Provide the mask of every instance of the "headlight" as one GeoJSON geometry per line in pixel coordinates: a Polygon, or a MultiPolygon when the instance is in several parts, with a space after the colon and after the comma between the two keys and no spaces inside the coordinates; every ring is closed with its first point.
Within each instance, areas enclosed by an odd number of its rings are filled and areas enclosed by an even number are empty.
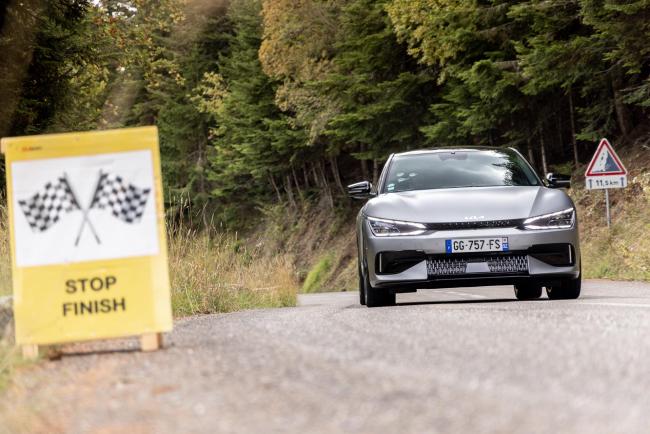
{"type": "Polygon", "coordinates": [[[575,208],[570,208],[565,210],[557,212],[534,217],[529,218],[524,221],[522,225],[524,229],[534,230],[553,229],[568,229],[573,227],[575,222],[575,208]]]}
{"type": "Polygon", "coordinates": [[[427,230],[425,224],[417,223],[382,219],[371,217],[367,217],[368,222],[372,232],[376,236],[384,237],[387,236],[414,235],[418,235],[423,233],[427,230]]]}

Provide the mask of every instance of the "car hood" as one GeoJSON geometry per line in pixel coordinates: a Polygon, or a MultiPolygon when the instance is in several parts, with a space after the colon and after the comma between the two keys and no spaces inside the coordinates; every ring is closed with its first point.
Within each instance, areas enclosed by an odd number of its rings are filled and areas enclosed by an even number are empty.
{"type": "Polygon", "coordinates": [[[380,218],[425,223],[435,223],[492,220],[520,219],[557,211],[573,207],[573,203],[564,191],[534,186],[502,186],[500,187],[481,187],[423,190],[383,194],[368,201],[363,210],[364,215],[380,218]]]}

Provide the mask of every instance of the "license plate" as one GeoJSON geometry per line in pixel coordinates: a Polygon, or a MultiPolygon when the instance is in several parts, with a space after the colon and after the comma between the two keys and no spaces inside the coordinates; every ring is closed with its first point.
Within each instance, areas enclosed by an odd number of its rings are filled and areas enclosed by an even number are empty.
{"type": "Polygon", "coordinates": [[[497,238],[486,238],[464,239],[450,239],[445,241],[446,247],[446,253],[490,252],[496,252],[507,251],[509,250],[508,239],[507,237],[499,237],[497,238]]]}

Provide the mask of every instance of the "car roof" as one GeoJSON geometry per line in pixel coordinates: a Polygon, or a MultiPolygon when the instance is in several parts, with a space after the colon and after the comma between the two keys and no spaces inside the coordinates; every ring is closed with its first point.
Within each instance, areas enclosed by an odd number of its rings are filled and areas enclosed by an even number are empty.
{"type": "Polygon", "coordinates": [[[396,156],[403,156],[408,155],[427,154],[431,153],[452,152],[471,152],[490,151],[511,152],[514,150],[510,148],[492,147],[484,146],[470,146],[466,147],[443,147],[423,149],[407,151],[393,154],[396,156]]]}

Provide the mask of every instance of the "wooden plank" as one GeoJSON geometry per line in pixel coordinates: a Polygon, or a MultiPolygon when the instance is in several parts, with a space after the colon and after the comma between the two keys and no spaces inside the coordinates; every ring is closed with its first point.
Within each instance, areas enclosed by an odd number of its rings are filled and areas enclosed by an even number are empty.
{"type": "Polygon", "coordinates": [[[38,345],[30,344],[28,345],[23,345],[22,348],[22,355],[24,359],[29,360],[34,360],[38,359],[39,355],[39,349],[38,345]]]}
{"type": "Polygon", "coordinates": [[[149,333],[141,335],[140,340],[141,351],[144,352],[156,351],[162,347],[162,333],[149,333]]]}

